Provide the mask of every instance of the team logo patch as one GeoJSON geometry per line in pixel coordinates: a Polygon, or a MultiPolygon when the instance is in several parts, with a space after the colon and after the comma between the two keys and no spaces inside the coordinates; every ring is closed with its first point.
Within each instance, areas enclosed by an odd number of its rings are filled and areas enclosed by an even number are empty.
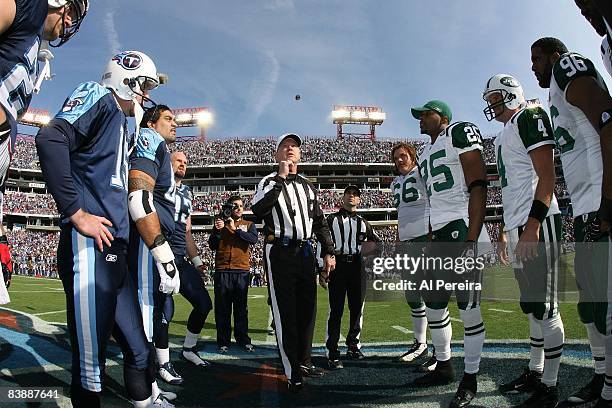
{"type": "Polygon", "coordinates": [[[457,239],[459,235],[459,231],[454,231],[451,233],[451,237],[454,239],[457,239]]]}
{"type": "Polygon", "coordinates": [[[504,85],[510,87],[517,87],[519,86],[518,82],[513,78],[508,76],[500,78],[500,82],[504,85]]]}
{"type": "Polygon", "coordinates": [[[78,106],[83,104],[83,100],[79,98],[75,98],[70,100],[65,103],[62,109],[62,112],[68,112],[72,110],[78,106]]]}
{"type": "Polygon", "coordinates": [[[362,242],[365,241],[366,238],[366,234],[364,233],[359,233],[357,237],[358,242],[362,242]]]}
{"type": "Polygon", "coordinates": [[[107,254],[106,258],[104,259],[108,262],[116,262],[117,260],[117,256],[113,254],[107,254]]]}
{"type": "Polygon", "coordinates": [[[141,56],[135,53],[128,52],[124,52],[116,55],[111,59],[119,65],[124,68],[128,70],[134,70],[140,67],[142,60],[141,56]]]}

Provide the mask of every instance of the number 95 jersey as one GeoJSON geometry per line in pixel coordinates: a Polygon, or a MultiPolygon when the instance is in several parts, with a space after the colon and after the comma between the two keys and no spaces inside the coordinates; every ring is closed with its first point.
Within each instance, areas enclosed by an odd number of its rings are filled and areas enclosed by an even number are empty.
{"type": "Polygon", "coordinates": [[[468,206],[469,196],[459,155],[466,152],[476,150],[482,151],[482,137],[477,126],[468,122],[457,122],[452,124],[439,134],[434,143],[426,146],[419,158],[419,164],[421,175],[426,185],[430,203],[430,221],[433,231],[437,231],[450,222],[459,219],[468,219],[468,206]]]}
{"type": "Polygon", "coordinates": [[[559,58],[553,67],[553,74],[551,79],[549,99],[551,117],[553,125],[555,140],[561,151],[561,158],[565,180],[571,197],[573,214],[574,218],[584,214],[598,210],[600,204],[603,167],[601,152],[600,138],[583,111],[569,103],[566,99],[565,93],[569,85],[574,79],[585,76],[593,78],[601,88],[607,91],[605,83],[590,60],[576,53],[566,53],[559,58]]]}
{"type": "Polygon", "coordinates": [[[397,176],[392,182],[391,187],[394,203],[398,213],[398,231],[400,241],[408,241],[429,233],[429,218],[430,214],[429,201],[426,190],[426,187],[420,175],[417,165],[408,174],[397,176]]]}

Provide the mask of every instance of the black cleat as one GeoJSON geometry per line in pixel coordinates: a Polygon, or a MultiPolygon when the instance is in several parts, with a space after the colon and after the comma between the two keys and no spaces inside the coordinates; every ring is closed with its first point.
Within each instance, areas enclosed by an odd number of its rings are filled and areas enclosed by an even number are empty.
{"type": "Polygon", "coordinates": [[[300,367],[301,372],[302,376],[307,377],[320,377],[324,375],[324,371],[314,365],[305,365],[301,364],[300,367]]]}
{"type": "Polygon", "coordinates": [[[448,408],[462,408],[468,406],[474,398],[476,394],[470,390],[466,388],[462,388],[460,386],[455,395],[448,408]]]}
{"type": "Polygon", "coordinates": [[[415,371],[425,373],[430,372],[436,369],[437,363],[436,355],[435,352],[435,348],[434,350],[431,357],[427,360],[415,368],[415,371]]]}
{"type": "Polygon", "coordinates": [[[556,386],[548,386],[542,383],[539,383],[530,397],[517,407],[522,408],[553,408],[557,407],[558,403],[558,391],[556,386]]]}
{"type": "Polygon", "coordinates": [[[416,387],[425,387],[445,385],[449,384],[453,382],[455,377],[454,374],[454,370],[449,360],[448,362],[438,362],[436,369],[427,373],[423,376],[418,378],[413,381],[412,385],[416,387]]]}
{"type": "Polygon", "coordinates": [[[346,353],[346,357],[350,359],[359,360],[364,359],[365,357],[361,350],[357,349],[348,349],[346,353]]]}
{"type": "Polygon", "coordinates": [[[287,386],[288,384],[288,390],[293,393],[298,393],[302,391],[303,389],[303,383],[300,381],[296,381],[288,380],[287,386]]]}
{"type": "Polygon", "coordinates": [[[410,363],[422,357],[427,357],[427,343],[420,343],[415,339],[413,344],[410,349],[399,357],[398,361],[402,362],[406,362],[410,363]]]}
{"type": "Polygon", "coordinates": [[[566,403],[573,405],[579,405],[587,403],[596,401],[600,396],[603,388],[604,382],[604,374],[595,374],[591,381],[583,387],[578,391],[567,398],[566,403]]]}
{"type": "Polygon", "coordinates": [[[529,370],[528,368],[525,368],[523,374],[511,381],[503,384],[499,386],[499,391],[505,394],[509,394],[528,393],[534,391],[540,383],[541,378],[542,374],[538,372],[529,370]]]}
{"type": "Polygon", "coordinates": [[[337,370],[345,368],[343,366],[343,365],[342,361],[338,359],[332,360],[333,359],[329,359],[328,362],[328,366],[330,370],[337,370]]]}

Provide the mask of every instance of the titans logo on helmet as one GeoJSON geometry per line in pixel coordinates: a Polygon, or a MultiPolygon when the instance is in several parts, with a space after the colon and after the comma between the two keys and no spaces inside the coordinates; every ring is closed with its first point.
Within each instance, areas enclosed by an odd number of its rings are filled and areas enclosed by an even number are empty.
{"type": "Polygon", "coordinates": [[[138,54],[129,52],[126,52],[115,55],[112,60],[122,67],[128,70],[134,70],[140,67],[142,62],[142,58],[138,54]]]}

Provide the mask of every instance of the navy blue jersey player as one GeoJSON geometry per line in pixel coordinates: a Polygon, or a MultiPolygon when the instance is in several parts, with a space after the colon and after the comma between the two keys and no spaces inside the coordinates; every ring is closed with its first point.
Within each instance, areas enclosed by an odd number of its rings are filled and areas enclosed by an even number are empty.
{"type": "MultiPolygon", "coordinates": [[[[59,46],[64,43],[76,33],[88,9],[88,0],[1,0],[0,5],[0,208],[2,203],[5,179],[11,159],[17,132],[17,123],[29,106],[38,72],[38,62],[37,58],[40,46],[43,41],[60,41],[51,44],[59,46]]],[[[9,246],[2,226],[2,214],[0,210],[0,245],[9,246]]]]}
{"type": "Polygon", "coordinates": [[[167,144],[176,141],[176,124],[172,111],[166,105],[158,105],[146,110],[140,124],[141,128],[136,138],[136,145],[130,157],[130,167],[128,181],[130,213],[134,222],[131,226],[129,252],[129,268],[132,278],[137,285],[145,332],[149,342],[154,343],[158,362],[160,366],[159,373],[164,380],[173,384],[182,384],[182,378],[175,371],[169,359],[168,334],[168,326],[174,311],[172,293],[179,293],[180,279],[173,253],[168,242],[174,231],[175,183],[167,144]]]}
{"type": "Polygon", "coordinates": [[[129,226],[127,181],[129,129],[126,117],[133,116],[142,102],[159,83],[155,64],[146,54],[135,51],[127,51],[114,56],[109,62],[100,83],[88,82],[79,85],[66,100],[61,110],[49,124],[41,129],[36,137],[36,144],[43,173],[49,190],[55,199],[61,218],[61,230],[58,251],[58,270],[66,294],[68,326],[73,350],[71,398],[74,406],[99,406],[107,342],[111,333],[121,346],[124,358],[124,376],[127,393],[136,407],[145,407],[156,401],[164,402],[165,398],[156,387],[152,387],[155,372],[150,370],[148,344],[141,322],[136,291],[127,273],[127,257],[129,226]]]}
{"type": "Polygon", "coordinates": [[[180,292],[189,302],[193,307],[187,322],[187,333],[185,337],[182,353],[184,359],[198,366],[208,366],[209,362],[200,357],[197,350],[197,342],[207,317],[212,308],[212,301],[203,283],[202,276],[204,269],[204,265],[200,257],[191,231],[192,193],[189,187],[182,183],[188,163],[186,155],[178,150],[171,155],[176,186],[175,221],[175,229],[170,241],[170,245],[175,256],[181,282],[180,292]],[[192,260],[190,264],[186,259],[192,260]]]}

